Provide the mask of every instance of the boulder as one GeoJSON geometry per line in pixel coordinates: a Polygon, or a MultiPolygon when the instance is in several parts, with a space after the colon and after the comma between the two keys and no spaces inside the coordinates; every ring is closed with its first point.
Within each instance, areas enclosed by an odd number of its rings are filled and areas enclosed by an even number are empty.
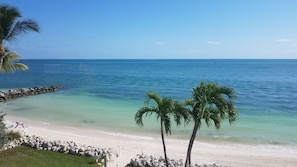
{"type": "Polygon", "coordinates": [[[9,92],[0,92],[0,102],[2,102],[13,99],[28,96],[33,95],[37,95],[41,93],[44,93],[53,92],[62,88],[64,87],[60,86],[42,86],[44,87],[39,87],[23,88],[11,89],[7,91],[9,92]]]}

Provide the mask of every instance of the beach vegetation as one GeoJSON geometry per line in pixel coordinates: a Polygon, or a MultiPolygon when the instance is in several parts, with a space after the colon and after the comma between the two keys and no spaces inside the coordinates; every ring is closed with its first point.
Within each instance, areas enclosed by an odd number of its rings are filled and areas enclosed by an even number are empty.
{"type": "Polygon", "coordinates": [[[7,131],[7,128],[5,123],[4,122],[4,116],[7,114],[3,114],[0,110],[0,150],[2,149],[7,142],[13,140],[18,139],[22,137],[20,133],[21,132],[15,131],[7,131]]]}
{"type": "Polygon", "coordinates": [[[183,104],[170,98],[162,97],[161,97],[155,92],[149,92],[146,97],[145,106],[138,110],[138,111],[135,115],[135,120],[137,125],[142,126],[144,126],[143,119],[143,117],[151,116],[152,114],[156,115],[157,119],[160,120],[160,126],[161,136],[163,147],[165,163],[167,167],[169,166],[168,161],[164,136],[164,131],[167,135],[172,133],[171,132],[171,118],[174,118],[175,124],[180,125],[183,120],[186,125],[189,121],[190,116],[189,116],[187,108],[185,108],[183,104]]]}
{"type": "Polygon", "coordinates": [[[40,29],[38,24],[34,21],[30,19],[22,19],[21,21],[22,16],[19,10],[15,7],[14,7],[7,5],[0,5],[0,66],[1,72],[7,72],[4,70],[8,70],[8,72],[12,72],[16,70],[17,69],[23,69],[21,70],[28,69],[28,68],[22,64],[16,63],[12,63],[20,57],[17,54],[13,52],[9,52],[7,48],[5,48],[5,42],[7,42],[11,43],[15,41],[19,35],[33,31],[34,32],[39,32],[40,29]],[[11,63],[13,64],[6,64],[5,66],[5,63],[11,63]],[[14,61],[9,61],[9,60],[13,60],[14,61]]]}
{"type": "Polygon", "coordinates": [[[7,114],[3,114],[0,110],[0,150],[1,150],[8,140],[7,141],[7,136],[6,129],[7,129],[4,122],[4,116],[7,114]]]}
{"type": "Polygon", "coordinates": [[[185,103],[189,107],[190,113],[192,117],[192,121],[194,122],[194,126],[192,132],[189,142],[186,156],[185,167],[191,166],[191,153],[192,149],[196,136],[197,132],[200,128],[204,121],[207,126],[211,126],[212,122],[214,124],[215,128],[220,129],[221,120],[228,119],[230,124],[236,120],[238,116],[238,112],[233,101],[236,97],[234,89],[227,87],[221,86],[216,83],[212,83],[206,84],[205,82],[201,82],[199,86],[195,87],[193,90],[193,95],[192,99],[187,99],[185,103]]]}
{"type": "Polygon", "coordinates": [[[21,138],[22,136],[20,132],[19,131],[15,131],[9,130],[11,131],[7,131],[6,134],[8,140],[16,140],[21,138]]]}
{"type": "Polygon", "coordinates": [[[11,167],[62,167],[60,166],[67,167],[74,167],[72,166],[78,167],[76,166],[83,167],[93,167],[98,166],[93,157],[81,156],[67,154],[50,151],[42,150],[38,150],[30,147],[24,146],[19,146],[14,148],[0,151],[0,166],[11,167]]]}

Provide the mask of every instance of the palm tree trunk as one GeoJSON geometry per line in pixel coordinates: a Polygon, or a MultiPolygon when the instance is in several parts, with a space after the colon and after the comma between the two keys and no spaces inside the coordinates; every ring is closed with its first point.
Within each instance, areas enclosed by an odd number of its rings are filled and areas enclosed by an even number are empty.
{"type": "Polygon", "coordinates": [[[2,69],[3,61],[5,54],[5,48],[3,44],[4,43],[0,43],[0,71],[2,69]]]}
{"type": "Polygon", "coordinates": [[[191,153],[195,138],[196,138],[196,136],[199,126],[199,124],[195,122],[195,123],[192,133],[189,143],[188,147],[186,160],[185,163],[185,167],[190,167],[191,165],[191,153]]]}
{"type": "Polygon", "coordinates": [[[163,147],[165,160],[166,166],[167,167],[169,167],[167,156],[166,147],[164,137],[163,126],[163,122],[161,119],[161,135],[163,147]]]}

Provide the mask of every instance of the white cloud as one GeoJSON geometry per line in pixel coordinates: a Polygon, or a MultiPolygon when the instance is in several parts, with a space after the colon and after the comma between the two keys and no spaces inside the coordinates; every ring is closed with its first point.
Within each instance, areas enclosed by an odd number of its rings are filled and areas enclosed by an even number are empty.
{"type": "Polygon", "coordinates": [[[294,39],[280,39],[276,40],[276,42],[291,42],[296,40],[294,39]]]}
{"type": "Polygon", "coordinates": [[[205,43],[212,45],[221,45],[221,42],[217,41],[208,41],[205,43]]]}

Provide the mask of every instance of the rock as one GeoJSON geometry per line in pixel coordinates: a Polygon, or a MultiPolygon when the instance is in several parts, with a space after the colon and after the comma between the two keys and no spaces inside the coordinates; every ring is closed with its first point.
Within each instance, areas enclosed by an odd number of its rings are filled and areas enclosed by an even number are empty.
{"type": "MultiPolygon", "coordinates": [[[[136,155],[136,158],[130,160],[130,163],[125,166],[130,167],[136,167],[140,166],[151,167],[161,167],[166,166],[164,158],[160,157],[148,156],[143,154],[140,154],[136,155]]],[[[180,160],[168,159],[168,163],[170,167],[182,167],[184,166],[183,162],[184,162],[181,158],[180,160]]],[[[204,164],[200,165],[196,164],[191,165],[197,167],[224,167],[214,164],[204,164]]]]}
{"type": "Polygon", "coordinates": [[[45,86],[41,87],[37,87],[27,88],[23,88],[11,89],[7,91],[9,92],[0,92],[0,102],[2,102],[13,99],[27,96],[40,94],[41,93],[53,92],[62,88],[64,88],[61,86],[45,86]]]}

